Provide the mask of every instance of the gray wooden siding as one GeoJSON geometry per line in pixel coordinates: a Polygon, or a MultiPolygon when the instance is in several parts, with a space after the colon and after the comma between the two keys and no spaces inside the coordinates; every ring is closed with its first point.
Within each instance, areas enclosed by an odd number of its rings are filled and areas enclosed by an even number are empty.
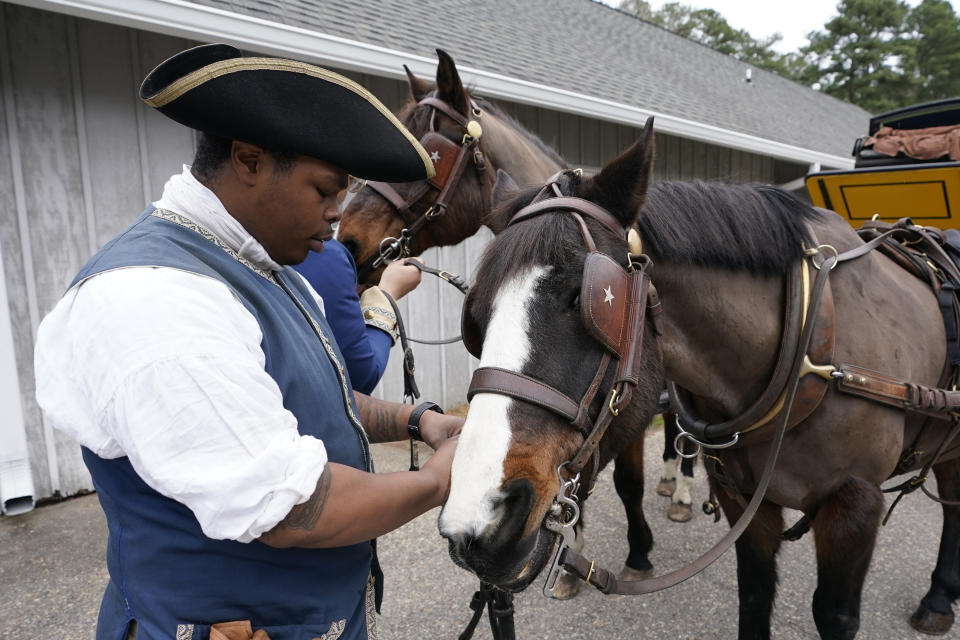
{"type": "Polygon", "coordinates": [[[0,233],[30,461],[37,498],[92,488],[75,443],[44,423],[34,397],[33,341],[39,321],[52,307],[79,268],[92,253],[142,211],[147,200],[158,198],[165,180],[193,151],[189,132],[139,105],[135,94],[140,79],[161,59],[187,46],[187,41],[0,3],[0,185],[0,233]]]}
{"type": "MultiPolygon", "coordinates": [[[[186,40],[0,3],[0,252],[5,273],[30,463],[38,499],[92,488],[75,443],[45,424],[34,397],[33,348],[37,326],[86,259],[161,194],[165,180],[193,156],[190,132],[142,105],[135,95],[140,81],[156,63],[192,44],[186,40]]],[[[576,165],[595,169],[637,139],[639,129],[518,104],[504,104],[506,110],[576,165]]],[[[664,135],[658,137],[655,179],[694,178],[766,182],[792,172],[781,164],[777,177],[771,159],[664,135]]],[[[423,396],[453,407],[464,402],[470,371],[476,364],[459,343],[445,346],[414,345],[418,380],[423,396]]],[[[458,335],[461,294],[451,286],[427,276],[422,286],[400,303],[410,335],[424,339],[458,335]]],[[[490,233],[486,229],[457,247],[429,251],[426,260],[472,279],[472,270],[490,233]]],[[[408,98],[406,82],[350,73],[394,110],[408,98]]],[[[396,347],[377,396],[399,400],[402,396],[401,357],[396,347]]]]}

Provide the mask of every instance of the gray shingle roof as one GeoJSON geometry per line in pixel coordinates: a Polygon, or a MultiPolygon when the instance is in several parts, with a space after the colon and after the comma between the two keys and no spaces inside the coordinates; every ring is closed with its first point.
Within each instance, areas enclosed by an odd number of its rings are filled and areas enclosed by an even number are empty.
{"type": "Polygon", "coordinates": [[[855,137],[866,134],[869,114],[864,110],[759,69],[753,69],[751,83],[744,82],[747,64],[592,0],[190,0],[198,4],[431,58],[436,48],[445,49],[461,65],[600,98],[836,156],[849,157],[855,137]]]}

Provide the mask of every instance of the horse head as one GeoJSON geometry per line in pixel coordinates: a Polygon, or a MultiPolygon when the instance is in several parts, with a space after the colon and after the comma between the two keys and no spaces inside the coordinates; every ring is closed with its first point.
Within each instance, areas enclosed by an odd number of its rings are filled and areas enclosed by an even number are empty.
{"type": "Polygon", "coordinates": [[[540,182],[564,165],[562,159],[495,106],[472,96],[464,86],[453,59],[439,48],[435,84],[422,80],[405,67],[412,99],[399,112],[398,117],[412,135],[421,141],[434,164],[437,175],[430,180],[411,183],[358,183],[353,185],[354,193],[344,209],[336,236],[350,251],[358,266],[360,282],[377,283],[385,262],[377,259],[383,254],[389,259],[418,254],[431,247],[453,245],[473,235],[484,224],[493,225],[486,217],[490,213],[491,193],[498,168],[509,171],[521,182],[540,182]]]}
{"type": "Polygon", "coordinates": [[[558,491],[571,470],[570,462],[581,458],[598,422],[608,412],[618,414],[583,468],[580,492],[584,498],[598,470],[639,433],[653,415],[662,384],[662,372],[654,330],[639,331],[637,341],[619,340],[638,304],[634,271],[627,271],[627,230],[634,224],[649,181],[653,147],[652,122],[648,124],[638,142],[591,179],[576,171],[562,171],[548,186],[520,190],[501,174],[493,190],[495,223],[505,229],[488,246],[463,310],[464,343],[481,359],[471,387],[471,402],[453,466],[450,494],[438,521],[454,562],[478,574],[482,579],[513,591],[525,588],[540,573],[555,542],[558,491]]]}

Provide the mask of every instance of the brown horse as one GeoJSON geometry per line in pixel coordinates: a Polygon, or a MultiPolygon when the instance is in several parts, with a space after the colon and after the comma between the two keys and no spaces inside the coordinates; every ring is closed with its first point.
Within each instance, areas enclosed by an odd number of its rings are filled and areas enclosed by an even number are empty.
{"type": "MultiPolygon", "coordinates": [[[[568,165],[557,153],[492,103],[472,96],[464,87],[454,62],[446,52],[438,50],[439,61],[435,84],[425,82],[407,70],[412,100],[401,109],[398,118],[420,140],[432,132],[438,132],[454,144],[460,144],[466,130],[461,123],[422,101],[430,96],[454,108],[464,119],[475,118],[483,125],[478,147],[483,155],[483,168],[467,165],[458,183],[452,187],[444,214],[431,219],[413,239],[415,254],[435,246],[453,245],[474,234],[485,223],[496,233],[503,229],[488,217],[494,178],[502,170],[521,184],[539,184],[568,165]]],[[[376,283],[382,268],[370,268],[385,237],[399,238],[406,221],[391,202],[379,192],[368,187],[355,192],[344,211],[336,236],[351,252],[367,283],[376,283]]],[[[627,513],[629,550],[623,569],[624,576],[638,577],[652,570],[649,554],[654,543],[643,512],[643,437],[620,452],[614,476],[616,489],[627,513]]],[[[691,514],[690,493],[693,481],[693,460],[680,461],[673,446],[675,432],[672,419],[665,423],[664,473],[680,490],[660,493],[674,496],[669,513],[672,519],[688,520],[691,514]]],[[[411,204],[411,213],[418,216],[435,204],[441,188],[432,188],[418,201],[411,204]]],[[[389,185],[405,201],[417,194],[420,183],[389,185]]],[[[566,580],[556,597],[571,596],[579,584],[566,580]]]]}
{"type": "MultiPolygon", "coordinates": [[[[858,235],[835,213],[812,209],[777,188],[694,183],[662,183],[647,189],[652,155],[652,126],[638,142],[591,179],[568,172],[555,182],[559,194],[584,199],[605,209],[625,228],[636,225],[652,264],[652,281],[659,290],[662,361],[650,322],[644,333],[639,380],[630,404],[620,409],[599,446],[601,467],[646,425],[663,374],[687,391],[700,417],[715,424],[741,415],[764,390],[776,367],[784,325],[787,277],[814,247],[825,245],[819,257],[864,245],[858,235]]],[[[822,638],[853,638],[859,627],[860,597],[885,504],[879,486],[896,471],[921,468],[941,443],[949,423],[940,420],[921,431],[922,416],[842,393],[833,382],[818,405],[783,437],[782,452],[757,515],[736,543],[740,605],[739,638],[769,638],[784,507],[801,510],[813,525],[818,574],[812,614],[822,638]],[[904,451],[912,442],[918,455],[898,468],[904,451]]],[[[476,386],[453,467],[450,494],[438,522],[455,561],[491,582],[516,591],[527,587],[544,567],[554,543],[563,467],[583,445],[585,435],[548,406],[481,384],[476,386]]],[[[585,306],[604,308],[604,299],[581,300],[586,254],[582,227],[568,211],[556,209],[511,225],[494,239],[485,254],[464,311],[465,334],[483,336],[481,365],[526,375],[570,398],[581,398],[591,386],[605,351],[584,320],[585,306]]],[[[830,272],[835,324],[833,363],[849,363],[935,388],[945,365],[945,330],[936,299],[927,286],[875,250],[830,272]]],[[[952,603],[960,593],[960,507],[945,505],[940,552],[930,588],[910,622],[921,631],[944,634],[953,622],[952,603]]],[[[730,522],[736,521],[758,484],[771,447],[766,426],[732,448],[710,451],[720,462],[729,491],[711,479],[730,522]]],[[[960,451],[948,451],[933,467],[942,499],[960,499],[960,451]]],[[[584,215],[598,250],[622,263],[628,251],[624,236],[584,215]]],[[[495,215],[503,225],[542,192],[539,188],[516,192],[498,183],[493,201],[504,203],[495,215]]],[[[603,378],[588,415],[601,416],[614,379],[611,373],[603,378]]]]}
{"type": "MultiPolygon", "coordinates": [[[[437,49],[439,59],[435,84],[423,81],[406,69],[412,97],[397,116],[415,137],[422,140],[429,132],[438,133],[451,143],[451,150],[461,146],[466,130],[463,124],[423,100],[431,97],[449,107],[463,119],[477,121],[482,128],[477,143],[482,156],[469,160],[457,184],[452,185],[444,212],[430,219],[412,239],[414,255],[432,247],[453,245],[473,235],[488,221],[490,195],[498,170],[505,171],[521,184],[539,184],[559,170],[567,167],[566,162],[552,149],[493,104],[470,95],[464,87],[452,57],[437,49]]],[[[352,254],[360,272],[361,282],[376,284],[383,267],[370,268],[384,238],[399,238],[407,222],[398,212],[396,206],[375,190],[367,188],[358,192],[345,209],[336,236],[352,254]]],[[[410,218],[418,218],[434,205],[444,185],[436,185],[410,204],[410,218]]],[[[401,200],[413,200],[423,183],[390,184],[401,200]]]]}

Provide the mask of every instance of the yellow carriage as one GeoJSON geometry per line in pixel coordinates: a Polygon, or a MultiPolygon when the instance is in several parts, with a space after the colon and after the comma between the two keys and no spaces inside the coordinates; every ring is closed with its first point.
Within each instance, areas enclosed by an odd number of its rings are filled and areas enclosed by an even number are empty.
{"type": "Polygon", "coordinates": [[[856,159],[854,169],[816,172],[806,176],[806,186],[813,205],[833,210],[846,217],[856,229],[865,221],[875,218],[890,222],[909,216],[916,224],[941,228],[960,228],[960,97],[907,107],[871,117],[868,135],[856,141],[853,153],[856,159]]]}

